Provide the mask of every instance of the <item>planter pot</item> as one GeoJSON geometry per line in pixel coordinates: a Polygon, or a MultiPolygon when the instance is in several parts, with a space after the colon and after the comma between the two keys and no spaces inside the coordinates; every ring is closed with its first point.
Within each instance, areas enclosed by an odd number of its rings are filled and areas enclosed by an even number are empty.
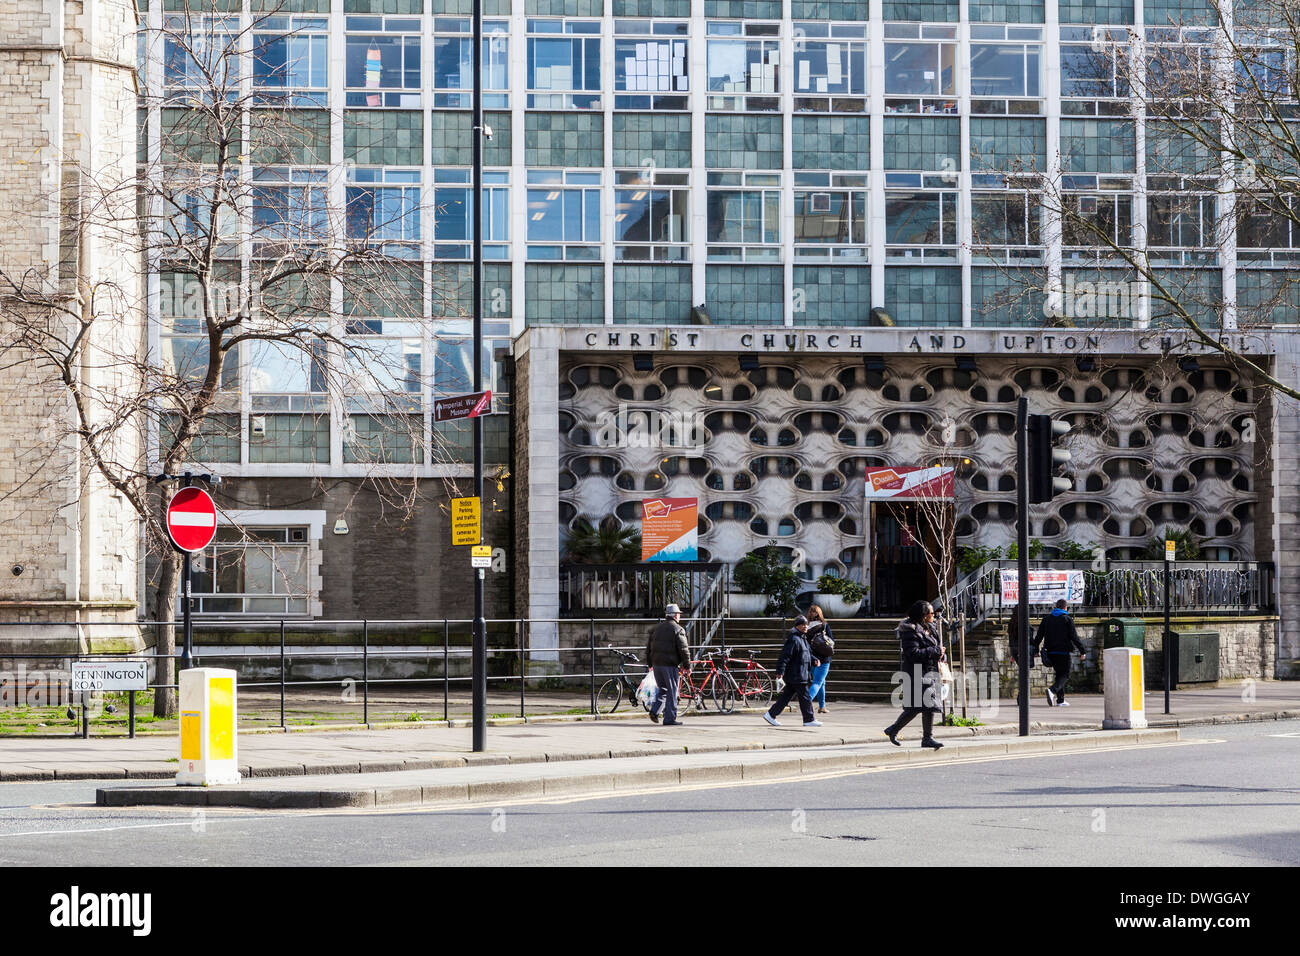
{"type": "Polygon", "coordinates": [[[837,595],[819,593],[814,595],[812,603],[818,605],[828,619],[843,618],[850,618],[854,616],[861,605],[861,600],[854,602],[849,602],[837,595]]]}
{"type": "Polygon", "coordinates": [[[763,617],[768,601],[766,594],[732,593],[727,596],[730,617],[763,617]]]}

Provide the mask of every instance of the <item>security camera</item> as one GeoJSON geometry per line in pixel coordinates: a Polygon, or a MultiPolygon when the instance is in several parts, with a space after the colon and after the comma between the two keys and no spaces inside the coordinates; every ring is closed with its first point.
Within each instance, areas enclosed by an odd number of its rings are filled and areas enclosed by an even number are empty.
{"type": "Polygon", "coordinates": [[[493,130],[490,125],[484,124],[483,131],[485,140],[491,141],[493,137],[493,130]]]}
{"type": "Polygon", "coordinates": [[[19,564],[12,565],[11,571],[12,575],[16,577],[21,575],[25,569],[23,565],[19,564]]]}

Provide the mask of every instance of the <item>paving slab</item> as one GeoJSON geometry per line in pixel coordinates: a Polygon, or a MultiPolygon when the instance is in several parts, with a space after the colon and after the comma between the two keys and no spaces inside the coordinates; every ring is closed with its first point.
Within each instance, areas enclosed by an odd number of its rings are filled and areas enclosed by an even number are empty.
{"type": "MultiPolygon", "coordinates": [[[[779,729],[768,726],[754,709],[729,714],[691,712],[680,727],[665,728],[642,718],[629,720],[557,720],[488,729],[488,753],[472,753],[472,731],[444,724],[396,725],[389,729],[239,735],[239,763],[255,776],[291,774],[306,776],[373,772],[583,760],[612,760],[670,754],[740,753],[795,748],[810,752],[842,746],[874,745],[882,741],[881,729],[893,720],[897,711],[885,705],[833,702],[821,728],[802,728],[796,716],[779,729]]],[[[136,738],[0,737],[0,781],[56,779],[165,779],[175,774],[178,745],[175,736],[143,735],[136,738]]],[[[1152,728],[1300,717],[1300,682],[1277,681],[1173,692],[1170,717],[1162,714],[1163,694],[1147,693],[1147,715],[1152,728]]],[[[1031,729],[1036,734],[1099,730],[1105,705],[1100,695],[1072,695],[1070,709],[1049,708],[1044,700],[1030,701],[1031,729]]],[[[949,743],[1004,737],[1017,733],[1015,701],[1003,700],[994,713],[971,707],[985,722],[982,727],[936,727],[936,736],[949,743]]],[[[915,723],[904,730],[899,739],[914,748],[921,730],[915,723]]]]}

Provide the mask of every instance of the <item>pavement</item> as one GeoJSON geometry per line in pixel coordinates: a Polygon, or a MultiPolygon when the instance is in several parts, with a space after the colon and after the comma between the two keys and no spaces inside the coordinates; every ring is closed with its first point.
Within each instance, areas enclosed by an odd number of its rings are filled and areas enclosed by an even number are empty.
{"type": "MultiPolygon", "coordinates": [[[[238,742],[240,770],[245,778],[299,777],[363,773],[419,772],[582,761],[839,747],[890,748],[879,731],[896,717],[896,708],[878,704],[831,703],[822,728],[803,728],[796,710],[784,715],[782,728],[770,728],[753,709],[725,715],[708,712],[686,714],[683,726],[667,728],[645,719],[577,719],[552,716],[496,721],[487,734],[487,753],[473,753],[471,731],[468,727],[440,725],[307,733],[241,734],[238,742]]],[[[134,738],[17,737],[0,739],[0,782],[55,780],[159,780],[172,778],[177,768],[175,736],[134,738]]],[[[1162,694],[1147,693],[1148,722],[1154,728],[1300,717],[1300,682],[1253,682],[1173,693],[1170,716],[1164,716],[1162,694]]],[[[1101,695],[1072,695],[1070,708],[1049,708],[1043,699],[1031,701],[1031,730],[1037,733],[1081,733],[1100,730],[1104,708],[1101,695]]],[[[987,735],[1014,735],[1018,729],[1015,701],[1002,700],[968,710],[985,722],[981,727],[940,727],[935,734],[943,741],[966,741],[987,735]]],[[[920,732],[919,718],[899,735],[908,750],[917,748],[920,732]]]]}

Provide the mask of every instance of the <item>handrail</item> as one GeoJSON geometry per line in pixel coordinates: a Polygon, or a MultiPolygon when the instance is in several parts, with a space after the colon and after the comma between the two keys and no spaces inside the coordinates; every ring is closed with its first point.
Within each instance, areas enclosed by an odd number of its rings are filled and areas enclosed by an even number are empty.
{"type": "Polygon", "coordinates": [[[685,626],[689,646],[690,637],[701,619],[712,619],[712,623],[704,637],[699,643],[692,659],[698,660],[701,652],[710,644],[726,613],[725,601],[722,597],[726,590],[724,582],[727,578],[728,565],[722,564],[714,573],[705,591],[696,604],[694,613],[685,626]]]}

